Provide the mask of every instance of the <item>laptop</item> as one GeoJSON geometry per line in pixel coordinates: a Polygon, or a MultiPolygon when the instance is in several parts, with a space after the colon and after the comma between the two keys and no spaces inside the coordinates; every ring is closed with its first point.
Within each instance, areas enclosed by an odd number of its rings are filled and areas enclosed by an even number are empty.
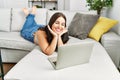
{"type": "Polygon", "coordinates": [[[58,47],[58,52],[56,53],[58,53],[57,57],[49,57],[48,59],[54,68],[55,70],[56,68],[56,70],[65,68],[73,66],[82,64],[87,63],[89,62],[91,54],[93,49],[94,43],[92,42],[82,42],[80,43],[76,43],[68,44],[58,47]]]}

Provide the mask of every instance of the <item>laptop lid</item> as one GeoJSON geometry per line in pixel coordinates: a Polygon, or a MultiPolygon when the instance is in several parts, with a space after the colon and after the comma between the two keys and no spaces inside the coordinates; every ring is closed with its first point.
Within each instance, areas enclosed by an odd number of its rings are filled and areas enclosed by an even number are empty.
{"type": "Polygon", "coordinates": [[[84,63],[88,63],[92,52],[93,46],[94,45],[93,42],[84,42],[80,43],[76,43],[68,44],[58,47],[58,51],[57,62],[54,61],[57,59],[54,58],[50,60],[51,59],[49,59],[55,69],[60,69],[76,65],[83,64],[84,63]]]}

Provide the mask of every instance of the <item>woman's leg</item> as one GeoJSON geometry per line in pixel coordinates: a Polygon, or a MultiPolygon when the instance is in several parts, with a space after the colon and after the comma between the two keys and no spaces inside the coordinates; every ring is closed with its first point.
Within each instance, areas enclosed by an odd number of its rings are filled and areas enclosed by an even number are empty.
{"type": "Polygon", "coordinates": [[[23,26],[22,31],[26,29],[32,28],[32,27],[36,25],[36,23],[34,19],[35,15],[31,14],[27,14],[29,15],[26,17],[26,20],[23,26]]]}
{"type": "Polygon", "coordinates": [[[36,29],[37,24],[34,19],[35,17],[35,9],[33,7],[31,14],[28,13],[30,12],[26,9],[23,9],[24,12],[27,17],[26,16],[26,20],[21,31],[21,36],[30,41],[33,42],[33,34],[32,36],[33,33],[36,29]]]}
{"type": "Polygon", "coordinates": [[[37,25],[36,21],[34,20],[35,16],[36,8],[37,7],[33,6],[31,14],[29,14],[29,11],[25,8],[24,7],[23,11],[27,17],[26,16],[26,20],[23,26],[22,30],[30,28],[32,28],[32,27],[37,25]]]}

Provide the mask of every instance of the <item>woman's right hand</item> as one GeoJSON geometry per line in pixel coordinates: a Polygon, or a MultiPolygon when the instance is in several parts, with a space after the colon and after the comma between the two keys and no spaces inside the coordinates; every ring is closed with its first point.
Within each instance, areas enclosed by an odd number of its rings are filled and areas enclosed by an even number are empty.
{"type": "Polygon", "coordinates": [[[49,25],[47,26],[49,30],[54,37],[55,37],[59,36],[53,31],[52,30],[49,25]]]}

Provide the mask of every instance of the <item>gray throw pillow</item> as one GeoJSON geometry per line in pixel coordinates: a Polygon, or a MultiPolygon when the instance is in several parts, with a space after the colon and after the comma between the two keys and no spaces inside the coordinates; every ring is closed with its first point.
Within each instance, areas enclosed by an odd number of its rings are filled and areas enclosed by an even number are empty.
{"type": "Polygon", "coordinates": [[[96,23],[99,17],[99,16],[94,14],[90,14],[76,13],[74,17],[73,16],[73,21],[72,19],[70,26],[69,24],[68,29],[69,35],[80,39],[86,39],[89,33],[93,27],[96,23]]]}

